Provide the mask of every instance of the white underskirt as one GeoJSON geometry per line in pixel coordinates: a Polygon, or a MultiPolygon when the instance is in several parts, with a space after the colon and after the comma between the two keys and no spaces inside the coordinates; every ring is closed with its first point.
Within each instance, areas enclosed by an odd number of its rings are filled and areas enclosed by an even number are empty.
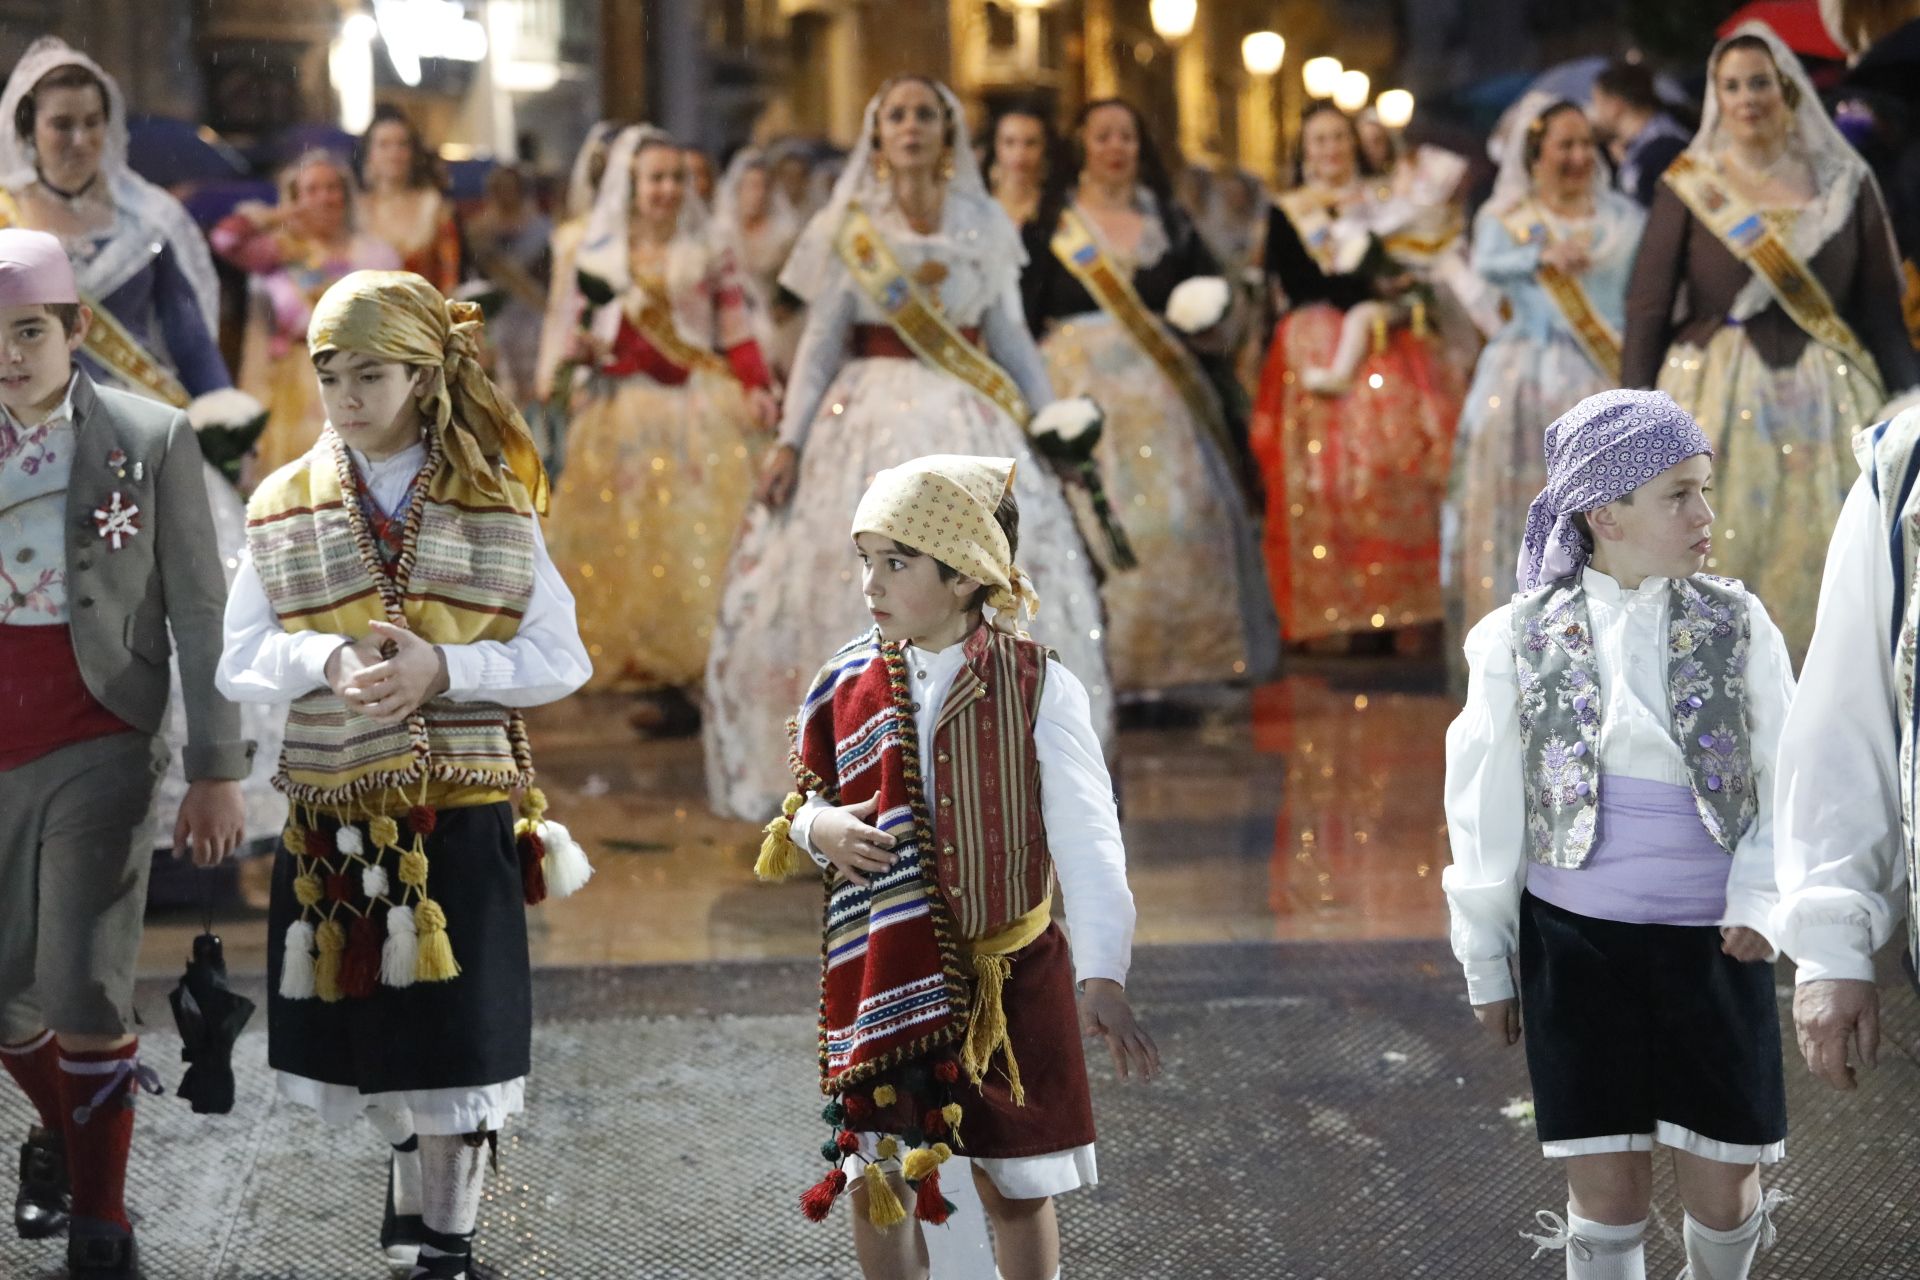
{"type": "Polygon", "coordinates": [[[369,1094],[352,1087],[318,1081],[280,1070],[277,1074],[280,1097],[318,1113],[324,1124],[345,1128],[363,1117],[370,1106],[411,1115],[415,1134],[450,1137],[502,1129],[508,1117],[524,1112],[525,1077],[471,1088],[442,1088],[369,1094]]]}
{"type": "MultiPolygon", "coordinates": [[[[1037,1199],[1097,1185],[1097,1166],[1094,1143],[1071,1149],[1031,1156],[1000,1158],[974,1158],[970,1162],[987,1175],[1002,1196],[1011,1199],[1037,1199]]],[[[866,1161],[874,1161],[879,1134],[861,1131],[858,1155],[866,1161]]],[[[898,1160],[887,1161],[887,1169],[898,1169],[898,1160]]]]}
{"type": "Polygon", "coordinates": [[[1732,1144],[1710,1139],[1675,1124],[1659,1120],[1653,1134],[1628,1134],[1542,1143],[1543,1155],[1551,1159],[1602,1153],[1651,1151],[1656,1141],[1663,1146],[1686,1151],[1709,1160],[1736,1165],[1771,1164],[1779,1162],[1785,1155],[1785,1141],[1761,1145],[1732,1144]]]}

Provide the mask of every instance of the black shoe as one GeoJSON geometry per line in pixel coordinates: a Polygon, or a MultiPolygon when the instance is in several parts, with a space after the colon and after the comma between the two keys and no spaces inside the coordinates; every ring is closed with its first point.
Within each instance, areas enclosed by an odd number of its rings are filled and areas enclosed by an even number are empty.
{"type": "Polygon", "coordinates": [[[380,1236],[380,1246],[390,1269],[398,1276],[408,1276],[416,1265],[424,1225],[421,1216],[416,1214],[402,1215],[396,1213],[394,1206],[394,1161],[390,1155],[387,1190],[380,1236]]]}
{"type": "Polygon", "coordinates": [[[47,1239],[67,1232],[71,1200],[63,1137],[59,1133],[37,1127],[31,1128],[26,1142],[20,1148],[19,1185],[15,1209],[16,1232],[22,1239],[47,1239]]]}
{"type": "Polygon", "coordinates": [[[471,1256],[472,1234],[452,1235],[423,1229],[423,1242],[434,1247],[435,1253],[421,1256],[411,1273],[410,1280],[471,1280],[473,1264],[471,1256]]]}
{"type": "Polygon", "coordinates": [[[68,1267],[71,1280],[144,1280],[138,1262],[138,1247],[131,1230],[90,1218],[74,1217],[70,1224],[68,1246],[68,1267]]]}

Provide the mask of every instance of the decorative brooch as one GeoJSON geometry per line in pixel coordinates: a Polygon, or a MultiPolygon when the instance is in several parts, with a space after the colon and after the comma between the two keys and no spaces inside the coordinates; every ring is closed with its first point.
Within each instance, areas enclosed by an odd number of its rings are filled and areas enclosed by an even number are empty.
{"type": "Polygon", "coordinates": [[[117,551],[123,548],[125,541],[139,532],[140,526],[138,519],[140,509],[137,505],[125,501],[120,491],[116,490],[111,494],[110,503],[106,508],[97,508],[92,512],[99,537],[109,540],[112,550],[117,551]]]}

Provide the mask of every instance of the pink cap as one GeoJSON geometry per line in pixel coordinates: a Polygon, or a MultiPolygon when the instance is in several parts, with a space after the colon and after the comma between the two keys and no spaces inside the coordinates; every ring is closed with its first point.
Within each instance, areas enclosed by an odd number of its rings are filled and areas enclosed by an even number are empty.
{"type": "Polygon", "coordinates": [[[45,232],[15,228],[0,229],[0,307],[42,304],[77,304],[79,297],[71,265],[60,240],[45,232]]]}

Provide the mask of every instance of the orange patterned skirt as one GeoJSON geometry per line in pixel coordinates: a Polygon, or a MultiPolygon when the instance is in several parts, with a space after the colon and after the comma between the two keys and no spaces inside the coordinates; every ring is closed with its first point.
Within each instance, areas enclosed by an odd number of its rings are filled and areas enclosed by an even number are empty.
{"type": "Polygon", "coordinates": [[[1452,437],[1464,394],[1458,377],[1441,357],[1436,340],[1398,327],[1361,364],[1350,391],[1336,398],[1311,394],[1299,383],[1298,370],[1331,364],[1344,315],[1330,305],[1317,304],[1286,315],[1278,326],[1262,372],[1250,437],[1268,495],[1264,549],[1273,596],[1288,642],[1436,622],[1443,616],[1439,576],[1440,514],[1451,462],[1452,437]]]}

